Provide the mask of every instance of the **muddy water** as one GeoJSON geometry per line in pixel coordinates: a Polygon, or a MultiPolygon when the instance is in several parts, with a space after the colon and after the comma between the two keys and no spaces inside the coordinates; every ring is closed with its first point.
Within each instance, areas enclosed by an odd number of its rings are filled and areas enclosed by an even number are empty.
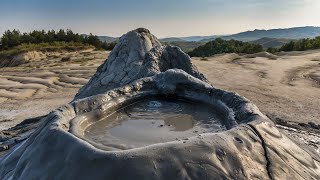
{"type": "Polygon", "coordinates": [[[128,106],[89,126],[85,131],[85,137],[95,142],[108,146],[115,147],[121,149],[129,149],[153,144],[185,139],[203,133],[214,132],[218,132],[226,130],[225,126],[221,123],[221,119],[216,111],[206,104],[191,102],[183,100],[168,100],[157,98],[149,98],[137,102],[128,106]]]}

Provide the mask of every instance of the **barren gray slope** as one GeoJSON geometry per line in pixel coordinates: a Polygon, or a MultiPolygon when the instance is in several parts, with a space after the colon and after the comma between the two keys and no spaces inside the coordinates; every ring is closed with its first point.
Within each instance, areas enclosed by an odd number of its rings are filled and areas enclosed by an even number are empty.
{"type": "Polygon", "coordinates": [[[78,99],[101,93],[111,89],[125,85],[140,78],[155,75],[156,73],[163,72],[169,69],[177,68],[183,70],[197,78],[198,78],[207,82],[206,78],[202,74],[197,71],[196,67],[192,65],[190,57],[179,49],[180,48],[169,46],[163,46],[155,36],[146,29],[141,28],[136,30],[129,32],[120,38],[119,42],[109,56],[105,63],[100,66],[95,74],[85,86],[81,88],[75,98],[78,99]]]}

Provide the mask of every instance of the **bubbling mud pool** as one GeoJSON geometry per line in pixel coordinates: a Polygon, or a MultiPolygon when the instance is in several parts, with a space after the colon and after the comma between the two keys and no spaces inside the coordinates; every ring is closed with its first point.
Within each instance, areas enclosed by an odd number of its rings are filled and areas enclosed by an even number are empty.
{"type": "Polygon", "coordinates": [[[120,149],[128,149],[140,147],[158,143],[162,143],[177,140],[185,140],[190,137],[205,133],[209,133],[225,131],[226,127],[222,123],[221,118],[218,112],[207,104],[196,102],[192,102],[180,99],[171,100],[159,98],[147,98],[120,109],[115,112],[91,125],[85,129],[85,138],[103,145],[120,149]]]}

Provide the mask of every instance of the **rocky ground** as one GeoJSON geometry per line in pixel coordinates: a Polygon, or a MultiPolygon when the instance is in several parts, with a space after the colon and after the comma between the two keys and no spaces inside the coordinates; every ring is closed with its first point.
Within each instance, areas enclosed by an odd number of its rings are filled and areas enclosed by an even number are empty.
{"type": "MultiPolygon", "coordinates": [[[[308,51],[304,52],[281,53],[276,56],[264,53],[260,53],[255,55],[246,55],[228,54],[207,58],[193,58],[194,64],[198,67],[199,71],[204,73],[215,87],[237,92],[246,97],[259,107],[259,109],[277,123],[279,128],[291,136],[300,139],[311,147],[320,152],[320,108],[320,51],[308,51]]],[[[75,52],[58,52],[42,53],[37,60],[31,61],[17,67],[8,67],[0,69],[0,130],[4,130],[19,123],[24,119],[36,117],[44,115],[62,105],[71,101],[80,87],[85,84],[88,80],[95,72],[98,66],[104,62],[109,52],[89,50],[75,52]]]]}

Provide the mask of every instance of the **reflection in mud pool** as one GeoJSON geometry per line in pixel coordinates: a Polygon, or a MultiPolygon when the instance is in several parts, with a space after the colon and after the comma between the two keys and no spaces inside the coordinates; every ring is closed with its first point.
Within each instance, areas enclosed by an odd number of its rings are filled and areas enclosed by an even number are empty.
{"type": "Polygon", "coordinates": [[[182,100],[169,100],[158,98],[150,98],[148,99],[142,100],[123,108],[103,119],[89,126],[85,131],[85,137],[93,141],[104,145],[122,149],[127,149],[146,146],[147,145],[177,140],[182,140],[203,133],[214,132],[218,132],[226,130],[225,126],[221,123],[221,119],[216,111],[207,104],[182,100]]]}

